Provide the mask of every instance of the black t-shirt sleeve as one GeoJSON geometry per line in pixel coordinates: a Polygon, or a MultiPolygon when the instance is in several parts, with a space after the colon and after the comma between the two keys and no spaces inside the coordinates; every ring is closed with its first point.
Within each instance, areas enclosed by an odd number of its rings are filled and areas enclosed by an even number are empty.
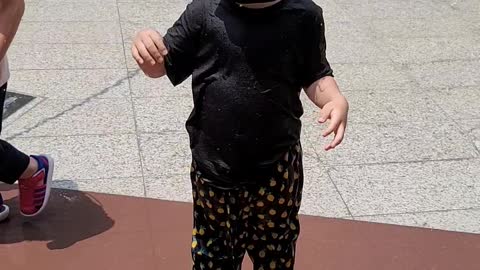
{"type": "Polygon", "coordinates": [[[191,75],[195,66],[195,60],[196,50],[198,47],[200,37],[204,22],[204,15],[205,9],[204,4],[205,0],[193,0],[187,7],[180,17],[168,31],[164,37],[164,42],[167,48],[168,52],[166,59],[165,66],[167,75],[173,85],[177,85],[181,83],[191,75]]]}
{"type": "Polygon", "coordinates": [[[309,24],[305,29],[307,30],[305,42],[306,46],[305,53],[305,68],[302,83],[304,87],[308,87],[316,81],[326,76],[333,76],[333,72],[327,59],[326,54],[325,23],[324,22],[322,8],[318,7],[317,8],[312,17],[310,17],[309,24]]]}

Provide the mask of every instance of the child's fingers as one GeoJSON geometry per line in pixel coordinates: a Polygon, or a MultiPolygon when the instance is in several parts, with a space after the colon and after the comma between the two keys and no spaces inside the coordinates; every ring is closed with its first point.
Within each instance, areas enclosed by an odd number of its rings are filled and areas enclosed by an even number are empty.
{"type": "Polygon", "coordinates": [[[328,136],[337,129],[340,124],[340,121],[335,119],[336,120],[332,119],[332,120],[327,128],[322,134],[323,137],[327,137],[328,136]]]}
{"type": "Polygon", "coordinates": [[[334,139],[330,145],[331,149],[333,149],[336,147],[343,141],[345,132],[345,125],[346,124],[342,123],[338,126],[338,128],[335,133],[336,134],[334,139]]]}
{"type": "Polygon", "coordinates": [[[163,60],[163,57],[152,39],[150,38],[145,38],[143,42],[149,53],[154,59],[159,60],[163,60]]]}
{"type": "Polygon", "coordinates": [[[145,46],[142,42],[138,42],[136,46],[138,50],[140,55],[145,62],[149,62],[152,65],[156,64],[155,63],[155,61],[150,54],[145,46]]]}
{"type": "Polygon", "coordinates": [[[135,45],[133,45],[131,51],[133,58],[138,62],[136,63],[143,64],[144,62],[139,53],[138,50],[135,45]]]}
{"type": "Polygon", "coordinates": [[[167,50],[162,38],[161,35],[156,32],[154,33],[156,34],[150,34],[151,39],[152,39],[160,53],[163,56],[167,55],[167,50]]]}
{"type": "Polygon", "coordinates": [[[324,149],[326,151],[332,150],[333,149],[331,145],[332,144],[329,144],[325,146],[324,149]]]}
{"type": "Polygon", "coordinates": [[[333,109],[333,107],[327,105],[321,110],[320,115],[318,122],[324,124],[330,116],[331,113],[333,109]]]}

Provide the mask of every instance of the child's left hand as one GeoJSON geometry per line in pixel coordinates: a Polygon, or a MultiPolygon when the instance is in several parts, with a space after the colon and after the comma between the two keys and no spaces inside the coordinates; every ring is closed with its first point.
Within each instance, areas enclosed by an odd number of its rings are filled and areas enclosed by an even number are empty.
{"type": "Polygon", "coordinates": [[[326,137],[333,133],[335,134],[333,141],[325,146],[326,151],[332,150],[336,147],[343,141],[346,128],[347,124],[348,113],[349,107],[348,103],[344,96],[339,94],[339,95],[324,105],[321,111],[320,115],[319,123],[324,124],[329,118],[330,122],[327,128],[323,131],[322,136],[326,137]]]}

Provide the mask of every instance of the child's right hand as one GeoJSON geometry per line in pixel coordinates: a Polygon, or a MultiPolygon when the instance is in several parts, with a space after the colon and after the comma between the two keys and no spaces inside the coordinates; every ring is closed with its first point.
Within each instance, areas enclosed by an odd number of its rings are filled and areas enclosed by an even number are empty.
{"type": "Polygon", "coordinates": [[[147,29],[139,32],[137,34],[132,45],[131,52],[132,50],[132,55],[139,65],[150,64],[150,65],[163,64],[164,58],[168,53],[162,37],[159,32],[151,29],[147,29]]]}

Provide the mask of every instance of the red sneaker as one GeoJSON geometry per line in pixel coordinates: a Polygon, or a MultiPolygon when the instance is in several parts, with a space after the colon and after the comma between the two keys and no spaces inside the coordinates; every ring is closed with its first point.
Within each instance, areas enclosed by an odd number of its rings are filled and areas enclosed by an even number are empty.
{"type": "Polygon", "coordinates": [[[41,213],[47,205],[50,193],[54,164],[53,159],[45,155],[41,155],[39,156],[32,156],[32,158],[36,159],[38,163],[38,170],[31,178],[19,180],[20,200],[20,204],[21,214],[28,217],[32,217],[41,213]]]}

